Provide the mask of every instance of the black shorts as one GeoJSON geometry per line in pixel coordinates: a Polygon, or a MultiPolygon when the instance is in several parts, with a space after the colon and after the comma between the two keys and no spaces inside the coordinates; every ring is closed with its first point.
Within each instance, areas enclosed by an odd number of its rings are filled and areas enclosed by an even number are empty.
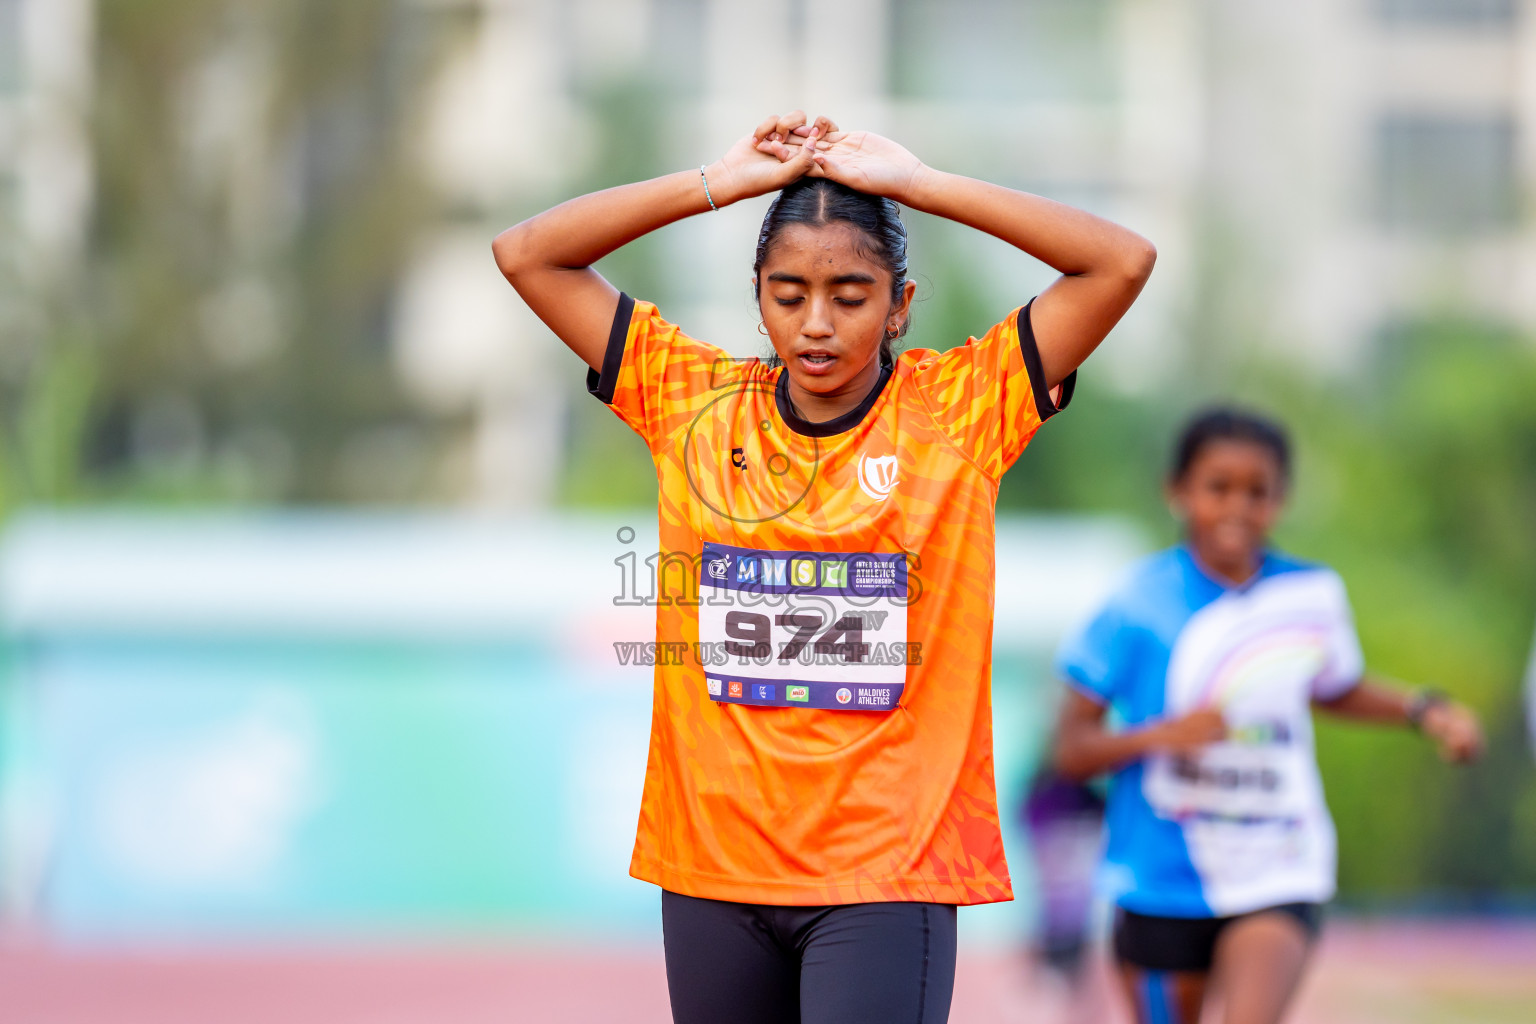
{"type": "Polygon", "coordinates": [[[1217,941],[1222,931],[1232,922],[1261,913],[1278,912],[1291,916],[1303,926],[1310,940],[1315,940],[1321,928],[1322,905],[1314,903],[1288,903],[1228,917],[1202,918],[1182,918],[1145,915],[1117,907],[1113,941],[1116,958],[1123,963],[1153,971],[1205,972],[1210,970],[1217,941]]]}
{"type": "Polygon", "coordinates": [[[754,905],[697,898],[662,891],[662,912],[667,976],[674,1023],[679,1024],[871,1024],[944,1024],[948,1017],[956,962],[956,907],[927,903],[871,903],[809,907],[754,905]]]}

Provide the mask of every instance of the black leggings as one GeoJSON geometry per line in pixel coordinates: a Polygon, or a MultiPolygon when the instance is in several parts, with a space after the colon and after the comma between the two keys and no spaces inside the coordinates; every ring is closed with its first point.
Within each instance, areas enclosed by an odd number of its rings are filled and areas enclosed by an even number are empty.
{"type": "Polygon", "coordinates": [[[944,1024],[948,1017],[956,962],[956,907],[926,903],[871,903],[809,907],[754,905],[696,898],[663,891],[662,913],[668,983],[674,1024],[944,1024]]]}

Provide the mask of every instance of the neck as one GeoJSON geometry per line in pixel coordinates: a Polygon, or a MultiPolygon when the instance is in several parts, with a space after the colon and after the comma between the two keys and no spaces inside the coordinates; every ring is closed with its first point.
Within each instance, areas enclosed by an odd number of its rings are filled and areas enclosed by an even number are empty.
{"type": "Polygon", "coordinates": [[[814,423],[823,423],[834,419],[856,408],[869,394],[879,379],[881,371],[880,361],[878,355],[859,371],[842,387],[830,392],[816,393],[801,387],[793,375],[789,375],[788,394],[795,411],[805,420],[814,423]]]}
{"type": "Polygon", "coordinates": [[[1262,551],[1252,551],[1237,555],[1223,554],[1203,550],[1191,539],[1188,547],[1199,566],[1208,574],[1220,582],[1232,586],[1239,586],[1251,580],[1258,572],[1263,560],[1262,551]]]}

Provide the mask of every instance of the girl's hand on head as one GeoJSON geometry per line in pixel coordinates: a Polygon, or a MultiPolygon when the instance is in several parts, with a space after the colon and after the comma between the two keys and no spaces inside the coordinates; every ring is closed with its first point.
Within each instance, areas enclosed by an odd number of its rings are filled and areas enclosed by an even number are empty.
{"type": "Polygon", "coordinates": [[[886,138],[867,131],[844,132],[823,116],[809,129],[797,129],[791,142],[814,150],[812,176],[825,177],[865,193],[884,196],[902,203],[914,191],[926,167],[918,158],[905,148],[886,138]],[[817,134],[814,140],[809,137],[812,130],[817,134]]]}
{"type": "Polygon", "coordinates": [[[1421,726],[1423,733],[1435,742],[1443,760],[1456,763],[1470,762],[1481,754],[1483,746],[1483,736],[1477,717],[1470,709],[1458,703],[1448,702],[1430,707],[1425,711],[1421,726]]]}
{"type": "Polygon", "coordinates": [[[806,115],[800,110],[783,115],[771,115],[758,125],[754,132],[735,143],[720,160],[706,170],[709,187],[717,205],[721,206],[781,189],[813,170],[813,150],[802,145],[815,129],[807,127],[806,115]]]}

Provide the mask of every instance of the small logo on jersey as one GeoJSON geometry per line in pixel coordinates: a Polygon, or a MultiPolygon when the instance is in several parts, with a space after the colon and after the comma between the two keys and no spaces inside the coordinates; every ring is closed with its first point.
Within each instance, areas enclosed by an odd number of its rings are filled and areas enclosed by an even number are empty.
{"type": "Polygon", "coordinates": [[[793,559],[791,563],[791,581],[793,585],[803,587],[816,586],[816,562],[812,559],[793,559]]]}
{"type": "Polygon", "coordinates": [[[891,703],[891,690],[887,688],[860,688],[858,692],[858,704],[868,706],[889,707],[891,703]]]}
{"type": "Polygon", "coordinates": [[[837,690],[835,696],[838,703],[847,705],[853,698],[852,691],[848,688],[844,687],[837,690]]]}
{"type": "Polygon", "coordinates": [[[722,681],[714,677],[707,677],[707,686],[709,695],[719,697],[722,693],[722,681]]]}
{"type": "Polygon", "coordinates": [[[709,561],[708,566],[708,572],[712,578],[723,580],[727,577],[729,562],[729,556],[723,556],[709,561]]]}
{"type": "Polygon", "coordinates": [[[736,582],[741,583],[756,582],[758,578],[758,560],[750,556],[737,556],[736,573],[736,582]]]}
{"type": "Polygon", "coordinates": [[[785,559],[769,558],[761,558],[762,582],[767,585],[774,586],[782,586],[786,585],[788,563],[785,559]]]}
{"type": "Polygon", "coordinates": [[[737,470],[745,470],[746,466],[746,461],[743,448],[739,447],[735,447],[730,450],[731,463],[737,470]]]}
{"type": "Polygon", "coordinates": [[[810,698],[808,686],[792,685],[786,688],[786,699],[792,702],[808,702],[810,698]]]}
{"type": "Polygon", "coordinates": [[[886,499],[898,481],[898,468],[897,457],[893,455],[870,457],[867,453],[860,456],[858,471],[858,482],[865,494],[877,501],[886,499]]]}
{"type": "Polygon", "coordinates": [[[735,698],[741,698],[743,695],[743,684],[738,681],[729,681],[727,687],[728,696],[735,698]]]}
{"type": "Polygon", "coordinates": [[[776,686],[772,684],[759,684],[752,684],[752,697],[756,700],[776,700],[776,686]]]}

